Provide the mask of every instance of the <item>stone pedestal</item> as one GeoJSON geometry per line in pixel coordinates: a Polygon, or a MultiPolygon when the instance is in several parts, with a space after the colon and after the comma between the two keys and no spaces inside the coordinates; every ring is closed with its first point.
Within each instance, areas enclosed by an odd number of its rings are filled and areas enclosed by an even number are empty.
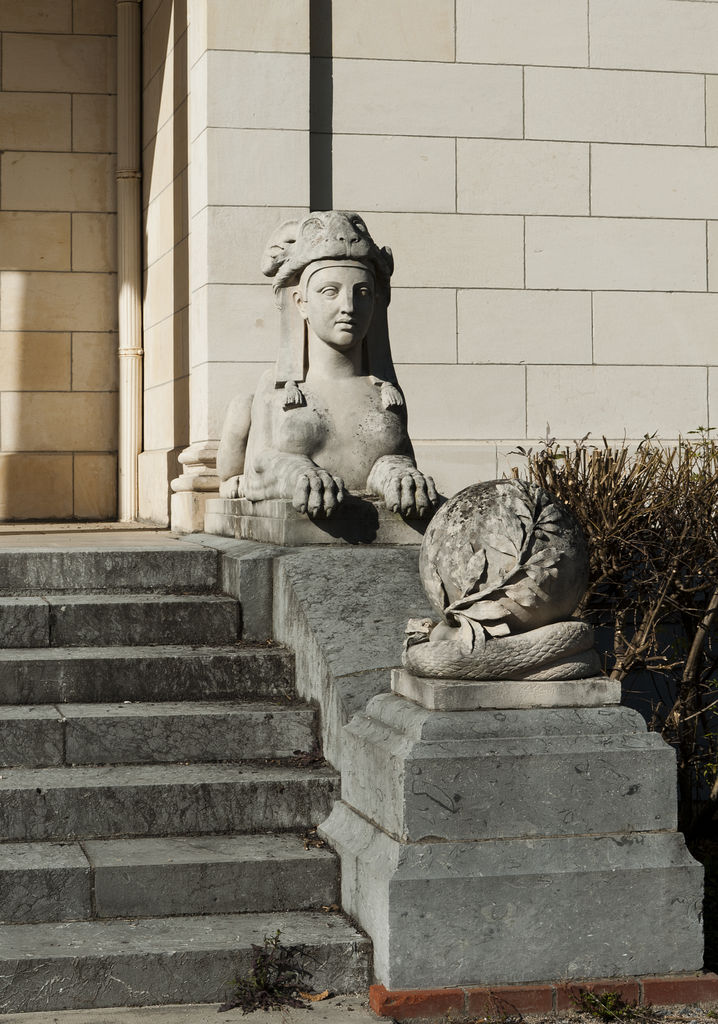
{"type": "Polygon", "coordinates": [[[407,519],[387,509],[383,502],[350,494],[330,518],[313,519],[295,510],[290,501],[277,499],[252,502],[245,499],[211,498],[206,504],[204,530],[209,533],[288,546],[315,544],[389,544],[393,545],[420,544],[429,519],[407,519]]]}
{"type": "MultiPolygon", "coordinates": [[[[531,706],[496,697],[499,687],[510,694],[510,683],[461,683],[474,690],[473,710],[435,711],[416,702],[435,705],[448,681],[422,680],[423,693],[411,701],[395,693],[379,695],[345,727],[342,798],[319,831],[341,855],[343,906],[373,938],[376,980],[391,989],[511,984],[596,977],[619,977],[698,970],[702,963],[702,868],[691,858],[676,827],[675,760],[672,749],[634,712],[618,705],[619,692],[604,684],[601,704],[594,703],[600,679],[545,684],[544,695],[534,693],[531,706]],[[563,684],[572,695],[568,707],[559,689],[563,684]]],[[[396,672],[393,686],[406,688],[405,673],[396,672]]],[[[472,703],[464,692],[462,706],[472,703]]]]}
{"type": "Polygon", "coordinates": [[[207,441],[192,444],[181,452],[178,459],[183,471],[180,476],[171,482],[171,526],[174,531],[182,533],[201,532],[204,528],[204,514],[208,499],[218,494],[219,480],[216,471],[216,460],[218,441],[207,441]]]}

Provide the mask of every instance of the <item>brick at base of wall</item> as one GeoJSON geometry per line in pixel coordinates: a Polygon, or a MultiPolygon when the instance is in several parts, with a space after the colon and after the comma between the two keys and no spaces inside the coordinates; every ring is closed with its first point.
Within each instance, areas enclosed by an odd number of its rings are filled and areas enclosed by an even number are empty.
{"type": "Polygon", "coordinates": [[[644,1006],[718,1002],[718,974],[705,972],[695,974],[623,978],[593,979],[571,983],[540,983],[529,985],[398,990],[388,990],[382,985],[371,985],[369,992],[370,1007],[377,1015],[392,1018],[397,1021],[439,1018],[450,1012],[454,1015],[480,1015],[499,1018],[512,1013],[546,1013],[573,1008],[575,1000],[583,990],[597,993],[618,992],[626,1002],[644,1006]]]}

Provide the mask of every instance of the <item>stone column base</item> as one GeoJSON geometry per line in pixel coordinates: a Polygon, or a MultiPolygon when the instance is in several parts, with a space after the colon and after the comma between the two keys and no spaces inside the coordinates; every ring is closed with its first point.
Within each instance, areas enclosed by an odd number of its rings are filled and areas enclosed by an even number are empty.
{"type": "Polygon", "coordinates": [[[496,985],[693,971],[702,967],[702,868],[690,856],[676,827],[674,753],[637,713],[621,706],[484,708],[467,711],[432,711],[395,694],[380,694],[345,727],[342,797],[320,831],[338,852],[342,863],[342,905],[373,938],[376,979],[388,988],[420,989],[496,985]]]}
{"type": "Polygon", "coordinates": [[[213,497],[212,493],[197,491],[179,491],[171,494],[171,528],[173,532],[182,533],[189,533],[204,532],[205,510],[208,501],[213,497]]]}

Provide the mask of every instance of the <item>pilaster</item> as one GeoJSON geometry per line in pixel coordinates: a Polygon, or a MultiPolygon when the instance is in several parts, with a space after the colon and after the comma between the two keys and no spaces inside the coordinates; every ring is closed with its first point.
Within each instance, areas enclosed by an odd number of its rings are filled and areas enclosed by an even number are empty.
{"type": "Polygon", "coordinates": [[[258,31],[252,5],[216,3],[211,0],[189,0],[190,299],[189,386],[190,446],[178,457],[183,472],[172,484],[172,527],[184,531],[202,530],[206,499],[217,494],[216,453],[225,411],[230,399],[240,391],[252,393],[260,376],[273,362],[277,341],[271,289],[259,271],[262,251],[271,232],[284,220],[300,217],[309,210],[309,0],[296,0],[288,7],[284,0],[272,0],[262,5],[262,31],[258,31]]]}

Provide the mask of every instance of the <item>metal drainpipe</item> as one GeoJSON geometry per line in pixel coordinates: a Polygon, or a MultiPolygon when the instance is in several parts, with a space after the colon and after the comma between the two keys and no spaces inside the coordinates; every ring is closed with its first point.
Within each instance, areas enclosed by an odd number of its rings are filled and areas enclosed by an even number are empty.
{"type": "Polygon", "coordinates": [[[141,66],[141,0],[117,0],[117,205],[118,229],[119,412],[118,473],[118,516],[120,521],[135,521],[138,516],[138,456],[142,447],[142,274],[141,252],[140,82],[141,66]]]}

